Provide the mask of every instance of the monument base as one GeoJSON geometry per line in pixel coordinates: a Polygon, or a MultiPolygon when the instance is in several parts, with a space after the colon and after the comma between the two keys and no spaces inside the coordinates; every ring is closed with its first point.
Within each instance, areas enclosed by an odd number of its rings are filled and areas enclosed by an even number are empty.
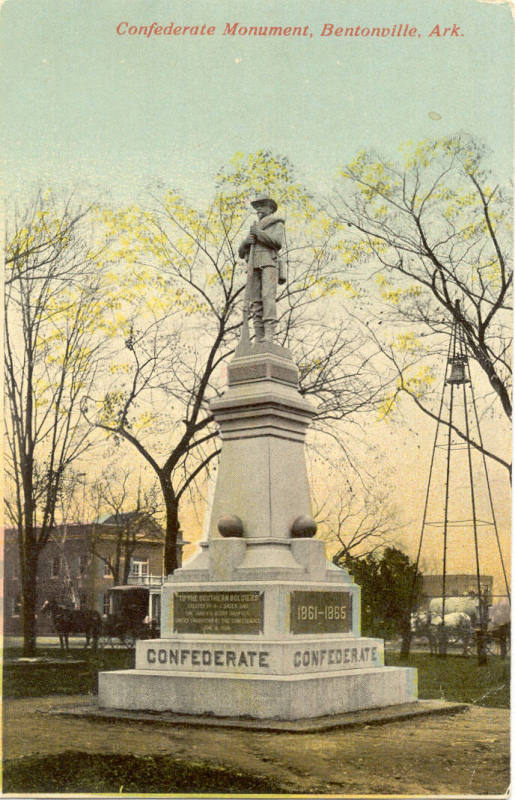
{"type": "Polygon", "coordinates": [[[172,576],[162,588],[161,638],[136,642],[135,669],[99,673],[99,708],[253,719],[296,720],[413,703],[417,700],[415,668],[385,667],[383,640],[359,635],[359,590],[346,571],[336,568],[325,560],[323,542],[311,539],[283,540],[272,543],[260,540],[225,539],[205,543],[199,556],[172,576]]]}
{"type": "Polygon", "coordinates": [[[298,390],[298,372],[288,352],[271,343],[240,352],[228,367],[228,391],[209,405],[224,439],[205,542],[201,543],[199,554],[168,578],[161,590],[161,639],[137,642],[135,670],[99,673],[99,707],[227,718],[286,720],[306,719],[417,702],[416,669],[384,666],[383,641],[360,636],[360,591],[347,572],[326,560],[324,542],[312,538],[316,526],[310,515],[309,485],[303,450],[306,428],[315,411],[298,390]]]}
{"type": "Polygon", "coordinates": [[[349,670],[344,673],[320,672],[315,675],[262,676],[185,672],[177,675],[149,670],[130,670],[99,673],[99,708],[162,711],[222,717],[240,717],[291,720],[376,708],[416,701],[416,670],[412,668],[388,667],[349,670]]]}

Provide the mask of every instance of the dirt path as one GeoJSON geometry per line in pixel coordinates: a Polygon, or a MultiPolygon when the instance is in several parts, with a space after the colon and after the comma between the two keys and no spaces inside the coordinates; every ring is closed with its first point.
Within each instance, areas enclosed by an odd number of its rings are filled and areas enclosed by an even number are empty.
{"type": "Polygon", "coordinates": [[[180,726],[170,726],[120,722],[115,723],[50,716],[40,712],[64,703],[85,701],[83,697],[4,700],[4,759],[17,758],[23,755],[44,755],[70,749],[88,752],[150,754],[161,754],[230,767],[273,778],[283,786],[285,793],[325,794],[419,794],[423,795],[468,794],[505,794],[509,782],[509,714],[508,710],[473,707],[458,715],[425,717],[403,722],[310,734],[272,733],[180,726]]]}

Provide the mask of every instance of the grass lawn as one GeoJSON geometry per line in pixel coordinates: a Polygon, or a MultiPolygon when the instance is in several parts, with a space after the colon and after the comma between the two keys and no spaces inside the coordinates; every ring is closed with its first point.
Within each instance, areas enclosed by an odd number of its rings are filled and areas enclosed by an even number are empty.
{"type": "MultiPolygon", "coordinates": [[[[4,650],[3,683],[3,695],[7,698],[33,697],[66,694],[95,694],[97,689],[97,671],[134,668],[134,651],[129,649],[101,649],[97,653],[81,648],[70,649],[69,662],[78,661],[82,663],[66,663],[66,658],[55,648],[39,648],[36,655],[50,659],[62,659],[61,663],[32,663],[12,661],[22,655],[21,649],[12,648],[4,650]]],[[[482,706],[509,708],[510,668],[509,661],[496,656],[489,656],[487,665],[479,667],[475,658],[449,654],[444,658],[423,653],[412,653],[407,661],[400,661],[398,652],[386,651],[385,660],[386,665],[401,665],[417,667],[419,696],[424,699],[435,698],[475,704],[482,706]]]]}
{"type": "Polygon", "coordinates": [[[250,775],[239,771],[192,761],[185,761],[167,756],[106,755],[70,751],[42,757],[29,757],[3,762],[3,791],[10,793],[115,793],[144,792],[146,797],[151,793],[201,792],[214,794],[239,792],[278,794],[282,788],[266,777],[250,775]]]}
{"type": "Polygon", "coordinates": [[[387,651],[385,655],[385,664],[392,666],[409,666],[416,667],[418,671],[418,692],[421,699],[440,699],[468,703],[486,707],[509,708],[510,700],[510,661],[496,656],[489,656],[487,665],[478,666],[476,658],[456,655],[447,655],[446,657],[432,656],[426,653],[412,653],[407,660],[400,660],[398,652],[387,651]]]}
{"type": "Polygon", "coordinates": [[[22,656],[21,648],[6,648],[3,653],[3,697],[8,698],[35,697],[65,694],[94,694],[97,690],[97,675],[99,671],[134,668],[134,651],[130,649],[103,649],[96,652],[82,648],[71,648],[67,659],[58,648],[37,648],[37,658],[51,659],[49,662],[20,662],[12,660],[22,656]]]}

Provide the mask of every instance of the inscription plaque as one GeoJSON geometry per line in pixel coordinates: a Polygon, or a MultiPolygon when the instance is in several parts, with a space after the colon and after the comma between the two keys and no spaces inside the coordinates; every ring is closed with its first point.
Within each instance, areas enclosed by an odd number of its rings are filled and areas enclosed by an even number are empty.
{"type": "Polygon", "coordinates": [[[175,633],[248,634],[260,634],[263,629],[263,592],[179,592],[174,594],[173,605],[173,629],[175,633]]]}
{"type": "Polygon", "coordinates": [[[290,592],[290,629],[293,634],[318,633],[338,633],[352,631],[352,596],[350,592],[300,591],[290,592]]]}

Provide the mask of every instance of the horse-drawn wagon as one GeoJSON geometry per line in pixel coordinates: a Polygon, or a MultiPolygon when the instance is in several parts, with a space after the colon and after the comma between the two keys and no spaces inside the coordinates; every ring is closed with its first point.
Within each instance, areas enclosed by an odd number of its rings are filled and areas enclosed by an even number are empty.
{"type": "Polygon", "coordinates": [[[58,635],[61,649],[69,651],[69,635],[85,635],[85,648],[91,643],[92,648],[96,650],[102,627],[101,617],[96,611],[88,609],[78,609],[69,604],[60,602],[55,598],[48,598],[43,604],[40,612],[50,614],[54,630],[58,635]]]}
{"type": "Polygon", "coordinates": [[[471,598],[451,597],[446,599],[444,620],[442,616],[442,602],[440,598],[432,600],[426,611],[420,611],[411,615],[411,629],[413,638],[427,643],[431,654],[446,652],[448,647],[459,647],[464,655],[471,655],[481,636],[484,652],[494,655],[499,655],[504,658],[508,657],[510,641],[510,601],[504,600],[489,607],[487,621],[480,625],[477,600],[471,598]]]}
{"type": "Polygon", "coordinates": [[[149,588],[142,586],[131,586],[126,585],[114,587],[109,590],[109,613],[103,616],[102,634],[109,644],[114,644],[114,639],[128,646],[133,646],[136,639],[153,638],[159,636],[159,621],[149,618],[149,588]]]}

